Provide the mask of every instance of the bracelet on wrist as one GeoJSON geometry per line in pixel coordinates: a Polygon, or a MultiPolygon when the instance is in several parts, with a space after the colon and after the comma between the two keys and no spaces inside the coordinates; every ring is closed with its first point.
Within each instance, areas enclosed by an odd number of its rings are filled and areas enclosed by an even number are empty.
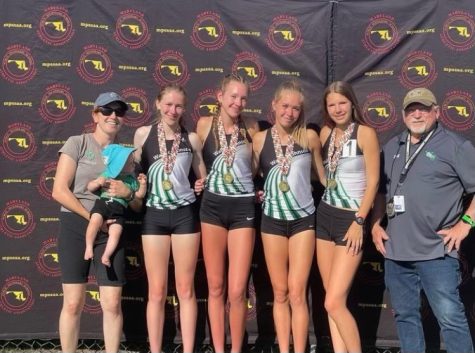
{"type": "Polygon", "coordinates": [[[468,214],[464,214],[463,216],[462,214],[461,220],[462,222],[467,224],[471,226],[471,228],[474,228],[475,226],[475,222],[468,214]]]}

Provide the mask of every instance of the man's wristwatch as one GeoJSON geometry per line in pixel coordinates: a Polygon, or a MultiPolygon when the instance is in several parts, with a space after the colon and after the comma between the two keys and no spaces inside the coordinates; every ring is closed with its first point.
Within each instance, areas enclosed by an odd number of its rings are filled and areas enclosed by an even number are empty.
{"type": "Polygon", "coordinates": [[[469,225],[473,228],[475,227],[475,220],[472,219],[468,214],[464,214],[461,218],[462,222],[463,222],[469,225]]]}
{"type": "Polygon", "coordinates": [[[365,218],[362,217],[357,214],[359,213],[355,213],[355,222],[359,225],[363,226],[365,223],[365,218]]]}

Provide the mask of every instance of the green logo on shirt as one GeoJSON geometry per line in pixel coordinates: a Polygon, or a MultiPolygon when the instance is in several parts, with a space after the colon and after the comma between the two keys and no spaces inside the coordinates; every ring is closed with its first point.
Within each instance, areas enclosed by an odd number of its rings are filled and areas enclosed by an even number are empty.
{"type": "Polygon", "coordinates": [[[430,159],[432,161],[434,161],[436,158],[436,154],[434,152],[430,151],[426,151],[426,154],[425,152],[426,157],[430,159]]]}
{"type": "Polygon", "coordinates": [[[92,151],[89,150],[85,152],[85,158],[90,159],[88,160],[93,160],[95,159],[95,155],[93,151],[92,151]]]}

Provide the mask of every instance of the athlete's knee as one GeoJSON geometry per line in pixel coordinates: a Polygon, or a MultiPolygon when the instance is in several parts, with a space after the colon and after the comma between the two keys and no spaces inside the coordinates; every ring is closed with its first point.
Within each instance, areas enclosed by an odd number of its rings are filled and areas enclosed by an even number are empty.
{"type": "Polygon", "coordinates": [[[229,288],[228,291],[228,295],[229,301],[231,304],[234,303],[241,303],[245,301],[246,297],[246,292],[245,288],[240,288],[234,287],[236,288],[229,288]]]}
{"type": "Polygon", "coordinates": [[[289,292],[287,288],[278,288],[280,289],[275,288],[274,289],[273,294],[274,292],[274,302],[277,304],[284,304],[289,302],[289,292]]]}
{"type": "Polygon", "coordinates": [[[218,299],[219,298],[223,298],[224,296],[225,289],[224,287],[224,283],[208,283],[208,294],[210,298],[218,299]]]}
{"type": "Polygon", "coordinates": [[[332,316],[336,315],[343,310],[346,310],[346,301],[342,300],[342,299],[327,295],[325,299],[324,306],[327,312],[330,316],[332,316]]]}
{"type": "Polygon", "coordinates": [[[149,303],[153,303],[161,305],[164,305],[167,297],[167,293],[165,288],[162,288],[158,289],[149,289],[148,298],[149,303]]]}
{"type": "Polygon", "coordinates": [[[195,291],[194,288],[193,283],[177,283],[176,287],[178,298],[181,300],[188,300],[192,299],[195,295],[195,291]]]}
{"type": "Polygon", "coordinates": [[[103,312],[107,312],[113,314],[117,314],[121,313],[121,300],[120,296],[118,297],[111,297],[104,300],[101,299],[101,307],[103,311],[103,312]]]}
{"type": "Polygon", "coordinates": [[[84,303],[82,300],[73,300],[71,301],[65,302],[64,301],[62,310],[69,315],[75,316],[80,315],[83,309],[84,303]]]}
{"type": "Polygon", "coordinates": [[[300,306],[305,304],[306,302],[306,296],[305,289],[300,286],[291,286],[289,289],[289,295],[288,295],[291,306],[300,306]]]}

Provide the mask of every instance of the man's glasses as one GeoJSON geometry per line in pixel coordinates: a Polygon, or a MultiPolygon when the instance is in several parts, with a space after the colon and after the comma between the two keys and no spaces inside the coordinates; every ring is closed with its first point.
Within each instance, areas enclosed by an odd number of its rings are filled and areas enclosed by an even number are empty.
{"type": "Polygon", "coordinates": [[[102,115],[106,116],[110,116],[114,112],[117,117],[124,117],[126,113],[126,111],[122,109],[116,109],[105,107],[99,107],[98,110],[102,115]]]}

